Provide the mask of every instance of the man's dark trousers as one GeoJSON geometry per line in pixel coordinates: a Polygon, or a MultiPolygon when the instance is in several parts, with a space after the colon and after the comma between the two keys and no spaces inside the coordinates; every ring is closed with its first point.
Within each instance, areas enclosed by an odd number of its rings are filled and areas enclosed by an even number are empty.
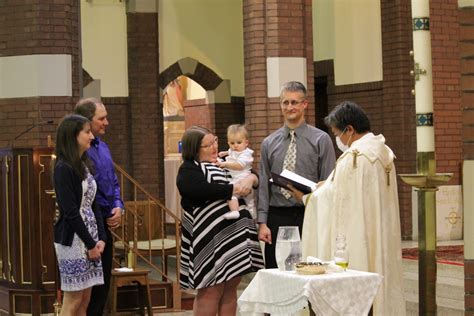
{"type": "Polygon", "coordinates": [[[107,239],[104,251],[101,256],[102,264],[103,267],[104,283],[103,285],[93,286],[90,301],[87,311],[87,316],[102,316],[105,305],[107,301],[110,284],[111,273],[112,269],[113,243],[113,239],[110,231],[106,223],[104,223],[107,239]]]}

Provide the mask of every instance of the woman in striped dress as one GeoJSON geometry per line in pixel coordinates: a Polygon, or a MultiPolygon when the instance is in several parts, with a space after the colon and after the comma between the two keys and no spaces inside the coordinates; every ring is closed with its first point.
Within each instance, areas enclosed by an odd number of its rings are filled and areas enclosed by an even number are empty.
{"type": "Polygon", "coordinates": [[[253,186],[259,183],[257,177],[252,174],[238,183],[231,185],[226,172],[213,164],[217,159],[217,138],[209,131],[201,127],[193,126],[184,133],[182,141],[182,151],[183,163],[178,173],[177,185],[182,197],[181,203],[184,210],[182,217],[182,244],[180,284],[182,288],[195,289],[199,290],[194,302],[194,315],[235,315],[237,304],[237,289],[241,276],[257,270],[264,267],[262,255],[257,236],[256,226],[249,211],[245,209],[245,205],[241,206],[240,217],[234,220],[227,220],[223,217],[229,210],[227,202],[233,194],[243,196],[249,193],[253,186]]]}

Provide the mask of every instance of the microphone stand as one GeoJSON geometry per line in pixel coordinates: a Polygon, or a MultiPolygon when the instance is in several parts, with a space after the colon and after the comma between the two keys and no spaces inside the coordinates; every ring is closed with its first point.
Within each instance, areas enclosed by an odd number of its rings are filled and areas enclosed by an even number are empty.
{"type": "Polygon", "coordinates": [[[9,141],[9,146],[7,147],[12,147],[15,140],[16,140],[33,129],[34,128],[41,125],[47,125],[52,124],[55,122],[52,120],[48,120],[44,121],[41,121],[32,125],[9,141]]]}

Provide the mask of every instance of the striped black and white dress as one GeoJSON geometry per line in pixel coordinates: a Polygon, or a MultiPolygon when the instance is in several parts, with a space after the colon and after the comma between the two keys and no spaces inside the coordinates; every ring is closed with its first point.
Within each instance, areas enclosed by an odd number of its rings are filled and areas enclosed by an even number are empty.
{"type": "Polygon", "coordinates": [[[182,197],[182,204],[184,211],[182,217],[182,235],[180,271],[180,284],[182,288],[198,289],[212,286],[265,267],[257,235],[256,226],[249,211],[245,209],[245,204],[241,205],[240,218],[233,220],[227,220],[222,217],[229,211],[227,200],[231,195],[233,186],[227,185],[230,177],[227,172],[210,163],[201,163],[189,161],[185,161],[178,172],[177,185],[182,197]]]}

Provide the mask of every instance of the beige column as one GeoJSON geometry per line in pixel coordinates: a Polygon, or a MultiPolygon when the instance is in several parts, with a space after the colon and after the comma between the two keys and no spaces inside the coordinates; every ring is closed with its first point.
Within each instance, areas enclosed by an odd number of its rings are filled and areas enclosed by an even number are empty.
{"type": "Polygon", "coordinates": [[[464,257],[465,285],[465,308],[466,314],[472,314],[474,311],[474,230],[472,229],[474,226],[474,126],[474,97],[472,93],[472,74],[474,71],[474,64],[472,61],[474,57],[474,36],[471,31],[474,27],[474,0],[459,0],[458,4],[460,8],[459,13],[461,49],[461,86],[462,90],[461,99],[461,107],[463,110],[463,155],[464,159],[462,172],[464,231],[464,257]]]}

